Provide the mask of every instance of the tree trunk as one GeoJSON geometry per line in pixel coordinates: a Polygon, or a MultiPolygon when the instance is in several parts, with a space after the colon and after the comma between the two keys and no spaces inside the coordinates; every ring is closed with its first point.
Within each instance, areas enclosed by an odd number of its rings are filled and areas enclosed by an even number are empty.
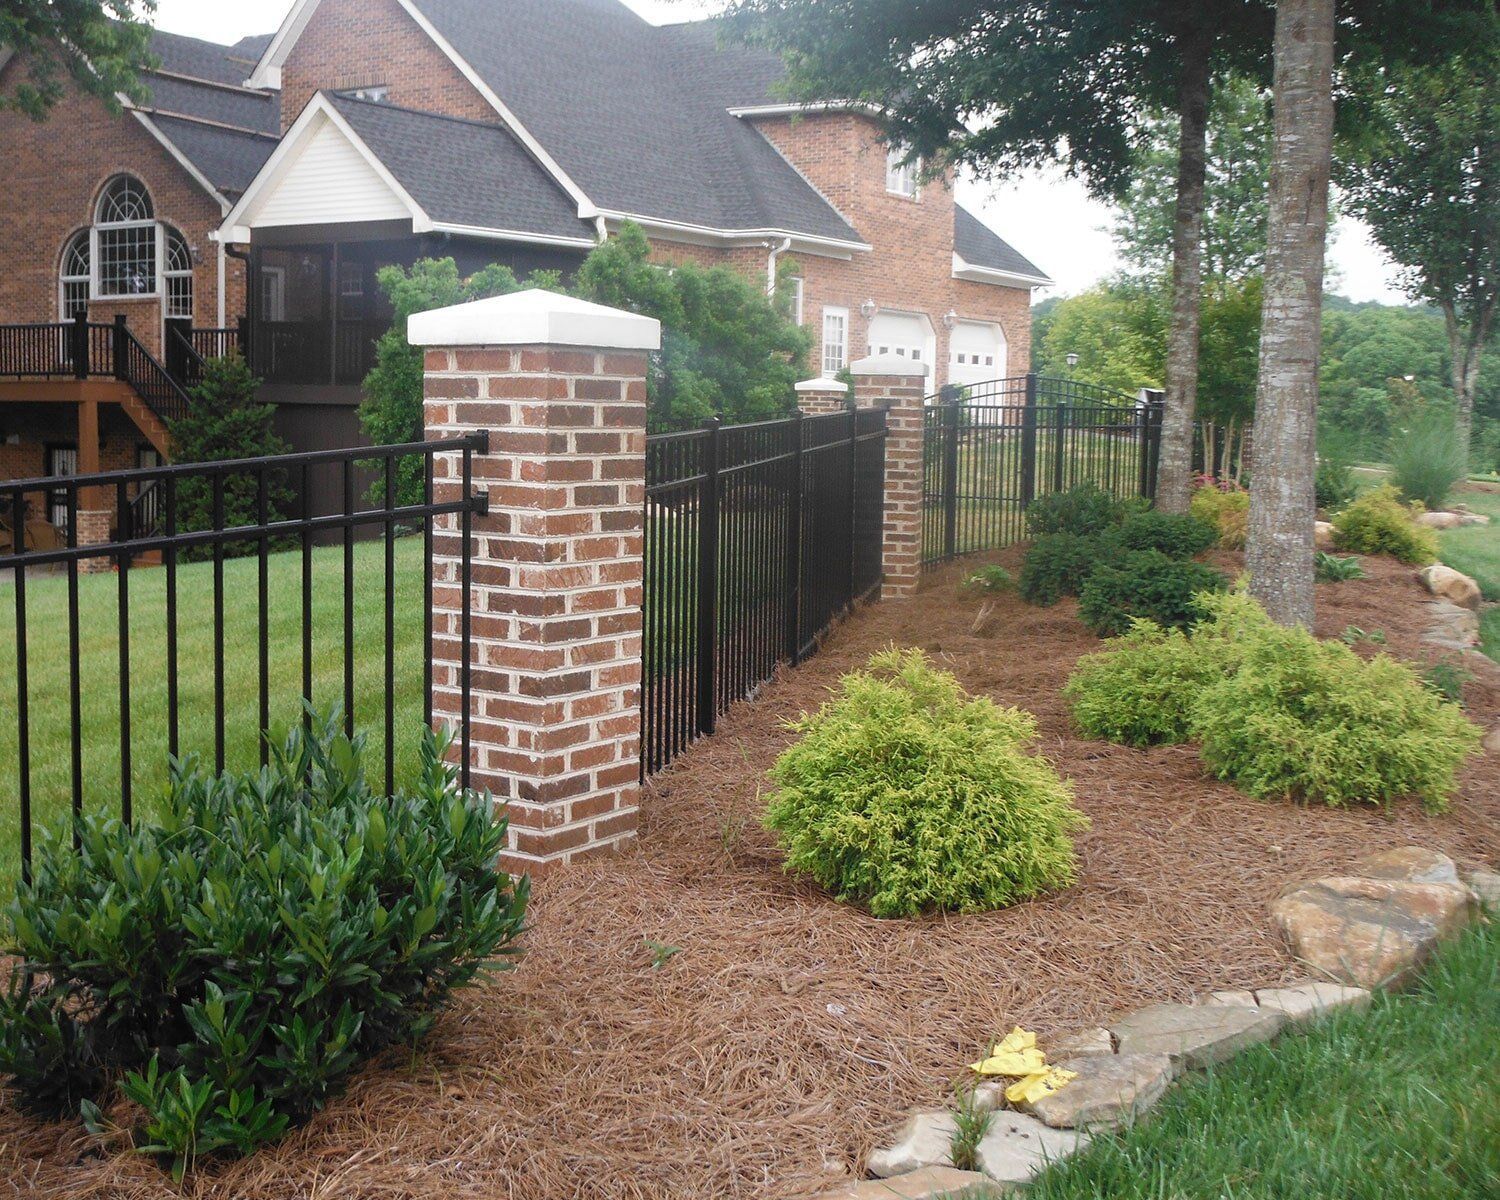
{"type": "Polygon", "coordinates": [[[1209,53],[1213,36],[1207,29],[1191,29],[1181,38],[1182,76],[1179,97],[1179,154],[1173,236],[1173,289],[1156,503],[1163,512],[1185,513],[1192,497],[1192,448],[1197,389],[1200,328],[1202,235],[1206,166],[1206,138],[1210,82],[1209,53]]]}
{"type": "Polygon", "coordinates": [[[1442,305],[1450,351],[1451,381],[1456,400],[1458,432],[1468,461],[1472,437],[1473,411],[1481,358],[1488,333],[1488,328],[1493,309],[1488,306],[1474,316],[1474,327],[1469,330],[1466,338],[1454,304],[1445,301],[1442,305]]]}
{"type": "Polygon", "coordinates": [[[1332,75],[1335,0],[1277,0],[1274,45],[1274,133],[1255,430],[1256,465],[1252,478],[1247,553],[1251,593],[1279,624],[1313,624],[1316,417],[1321,335],[1321,312],[1333,120],[1332,75]]]}

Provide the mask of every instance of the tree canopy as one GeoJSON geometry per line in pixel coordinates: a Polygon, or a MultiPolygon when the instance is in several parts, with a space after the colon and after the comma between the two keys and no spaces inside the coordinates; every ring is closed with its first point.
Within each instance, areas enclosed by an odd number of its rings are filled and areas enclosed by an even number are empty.
{"type": "Polygon", "coordinates": [[[146,97],[138,72],[151,63],[149,17],[155,10],[155,0],[0,0],[0,65],[9,49],[21,58],[15,83],[0,95],[0,109],[16,109],[40,121],[64,95],[69,83],[113,106],[122,93],[137,101],[146,97]]]}

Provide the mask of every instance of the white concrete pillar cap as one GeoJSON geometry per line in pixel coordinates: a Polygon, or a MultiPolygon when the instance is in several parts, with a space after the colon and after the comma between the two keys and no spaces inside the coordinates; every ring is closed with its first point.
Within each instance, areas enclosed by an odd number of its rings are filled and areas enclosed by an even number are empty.
{"type": "Polygon", "coordinates": [[[798,393],[828,392],[833,393],[848,393],[848,384],[833,378],[820,377],[797,382],[794,386],[794,390],[798,393]]]}
{"type": "Polygon", "coordinates": [[[540,289],[528,290],[415,314],[408,319],[408,342],[415,346],[499,346],[544,345],[584,347],[612,350],[653,351],[661,348],[661,323],[655,319],[540,289]]]}
{"type": "Polygon", "coordinates": [[[854,376],[926,377],[930,372],[927,364],[917,360],[894,354],[886,354],[867,357],[851,363],[849,370],[854,376]]]}

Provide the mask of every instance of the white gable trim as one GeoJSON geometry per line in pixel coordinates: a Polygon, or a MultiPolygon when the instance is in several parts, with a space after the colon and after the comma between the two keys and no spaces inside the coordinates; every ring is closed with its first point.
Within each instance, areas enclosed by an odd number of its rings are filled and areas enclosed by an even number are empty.
{"type": "Polygon", "coordinates": [[[856,113],[878,117],[885,116],[885,107],[872,102],[851,100],[831,100],[826,101],[788,102],[741,106],[731,106],[726,110],[732,115],[740,118],[777,117],[821,113],[856,113]]]}
{"type": "Polygon", "coordinates": [[[310,20],[318,4],[318,0],[296,0],[291,9],[245,83],[245,87],[281,89],[281,66],[310,20]]]}
{"type": "Polygon", "coordinates": [[[1024,288],[1051,287],[1055,282],[1046,276],[1025,274],[969,264],[956,251],[952,257],[952,275],[957,279],[1000,286],[1024,288]]]}
{"type": "Polygon", "coordinates": [[[664,240],[703,246],[754,246],[778,244],[790,238],[792,252],[847,259],[859,252],[869,252],[874,248],[868,243],[819,237],[781,228],[753,228],[728,230],[678,222],[667,221],[632,213],[604,210],[599,213],[613,230],[626,221],[637,224],[647,232],[664,240]]]}
{"type": "Polygon", "coordinates": [[[119,99],[148,132],[189,175],[197,183],[220,205],[221,214],[228,214],[232,204],[202,172],[165,134],[148,114],[130,105],[127,97],[121,94],[119,99]]]}
{"type": "Polygon", "coordinates": [[[410,213],[414,232],[426,232],[436,228],[435,223],[349,125],[321,92],[314,96],[239,200],[228,213],[215,236],[222,242],[242,243],[250,241],[252,225],[248,223],[256,210],[277,188],[296,164],[305,145],[326,126],[330,125],[342,135],[410,213]]]}

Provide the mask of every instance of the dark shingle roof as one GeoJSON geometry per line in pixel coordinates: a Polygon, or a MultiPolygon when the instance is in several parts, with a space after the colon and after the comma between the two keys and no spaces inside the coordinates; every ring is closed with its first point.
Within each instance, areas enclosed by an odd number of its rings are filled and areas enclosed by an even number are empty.
{"type": "Polygon", "coordinates": [[[151,94],[144,107],[164,113],[171,113],[232,126],[243,129],[277,135],[280,131],[279,107],[273,94],[213,87],[204,87],[188,81],[162,75],[147,75],[144,81],[151,94]]]}
{"type": "Polygon", "coordinates": [[[151,119],[180,152],[222,193],[233,195],[243,192],[275,149],[276,139],[154,113],[151,119]]]}
{"type": "Polygon", "coordinates": [[[397,180],[436,223],[592,240],[593,228],[576,217],[576,206],[509,133],[501,126],[424,113],[329,93],[331,104],[397,180]]]}
{"type": "Polygon", "coordinates": [[[765,61],[742,57],[727,83],[704,68],[710,31],[651,26],[615,0],[507,0],[502,10],[491,0],[415,0],[418,7],[585,193],[604,209],[720,230],[780,229],[816,237],[859,243],[860,235],[753,129],[726,111],[726,96],[758,96],[765,88],[765,61]]]}
{"type": "Polygon", "coordinates": [[[986,226],[976,217],[960,206],[955,205],[955,251],[967,264],[1045,279],[1043,272],[986,226]]]}

